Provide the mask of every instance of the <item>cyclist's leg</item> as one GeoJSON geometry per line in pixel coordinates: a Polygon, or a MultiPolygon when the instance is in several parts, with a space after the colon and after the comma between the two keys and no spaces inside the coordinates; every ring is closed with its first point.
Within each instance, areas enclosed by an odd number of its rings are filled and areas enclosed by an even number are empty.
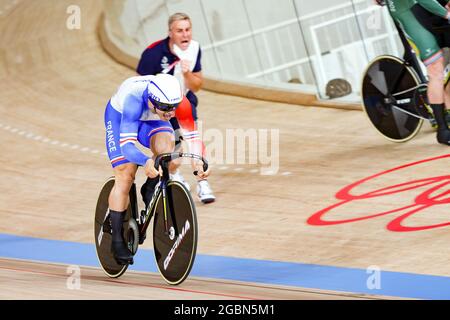
{"type": "MultiPolygon", "coordinates": [[[[436,48],[443,48],[448,46],[448,35],[441,33],[437,33],[433,30],[433,26],[443,26],[447,24],[447,21],[431,13],[421,6],[416,4],[412,7],[412,11],[417,20],[427,31],[433,35],[436,41],[436,45],[432,40],[432,37],[425,33],[421,37],[425,39],[430,39],[431,42],[423,44],[423,48],[433,48],[432,50],[437,52],[437,50],[442,52],[443,61],[436,61],[436,63],[432,63],[427,69],[428,74],[434,74],[430,81],[435,81],[436,84],[430,83],[431,88],[430,95],[436,97],[436,94],[439,102],[441,99],[440,94],[440,89],[433,91],[433,88],[440,88],[440,84],[437,82],[444,82],[439,79],[443,76],[445,65],[445,58],[442,50],[436,48]]],[[[443,93],[444,97],[443,99],[446,106],[450,106],[450,87],[446,86],[443,93]]],[[[432,104],[431,100],[435,101],[432,96],[430,102],[432,104]]],[[[423,57],[424,61],[426,61],[427,57],[423,57]]],[[[438,60],[435,56],[434,60],[438,60]]],[[[430,60],[433,60],[432,56],[430,60]]]]}
{"type": "Polygon", "coordinates": [[[398,19],[409,40],[411,41],[413,45],[427,69],[429,80],[428,96],[430,104],[439,104],[444,102],[443,77],[444,66],[443,53],[442,49],[439,46],[434,35],[428,30],[429,26],[421,15],[421,10],[413,10],[421,7],[416,4],[411,12],[406,12],[400,15],[398,19]]]}
{"type": "Polygon", "coordinates": [[[434,35],[420,22],[412,12],[407,12],[397,17],[407,35],[419,50],[420,57],[427,69],[429,80],[427,93],[429,102],[434,114],[438,126],[437,139],[439,143],[450,145],[450,131],[447,126],[445,119],[444,94],[443,77],[444,65],[443,52],[439,46],[434,35]]]}
{"type": "MultiPolygon", "coordinates": [[[[185,97],[183,101],[177,109],[176,114],[179,123],[185,132],[184,139],[187,143],[190,152],[195,154],[202,155],[204,154],[205,147],[198,131],[198,127],[196,122],[197,118],[197,113],[194,105],[185,97]]],[[[198,186],[197,187],[197,194],[203,203],[209,203],[215,201],[215,197],[207,180],[199,177],[197,177],[198,186]]],[[[197,170],[197,166],[198,160],[192,159],[191,162],[191,166],[193,171],[197,170]]]]}
{"type": "Polygon", "coordinates": [[[447,110],[450,110],[450,86],[448,82],[445,88],[444,95],[444,99],[445,105],[447,110]]]}
{"type": "Polygon", "coordinates": [[[444,93],[443,80],[444,64],[444,60],[442,56],[436,60],[426,65],[428,75],[429,79],[428,88],[428,97],[430,104],[444,104],[444,93]]]}
{"type": "Polygon", "coordinates": [[[428,91],[428,98],[438,127],[437,134],[437,138],[438,142],[443,144],[450,145],[450,131],[447,125],[445,109],[445,92],[443,84],[444,76],[443,78],[444,66],[444,58],[440,57],[439,59],[429,64],[426,64],[429,78],[428,91]]]}
{"type": "Polygon", "coordinates": [[[444,71],[444,59],[442,55],[435,60],[430,63],[424,61],[426,66],[429,80],[427,93],[429,102],[433,112],[437,125],[437,138],[438,142],[443,144],[450,145],[450,131],[447,125],[445,109],[445,96],[447,95],[443,85],[444,77],[443,73],[444,71]]]}
{"type": "MultiPolygon", "coordinates": [[[[450,110],[450,81],[449,77],[450,75],[448,70],[446,68],[444,72],[444,73],[446,77],[444,80],[445,85],[444,92],[444,97],[445,105],[447,110],[450,110]]],[[[449,58],[447,58],[444,63],[444,65],[449,64],[448,60],[447,59],[449,58]]],[[[450,50],[449,48],[448,50],[450,50]]]]}
{"type": "Polygon", "coordinates": [[[129,263],[132,259],[133,255],[127,247],[123,238],[122,228],[124,220],[129,203],[129,192],[135,178],[135,174],[137,170],[137,165],[130,163],[124,163],[113,168],[115,179],[114,187],[112,189],[108,200],[110,217],[112,230],[112,248],[115,257],[118,263],[125,264],[129,263]]]}
{"type": "Polygon", "coordinates": [[[124,218],[129,202],[129,192],[135,177],[137,166],[131,163],[122,155],[120,147],[120,121],[121,117],[120,113],[113,109],[109,103],[105,112],[106,144],[108,153],[114,173],[115,178],[115,182],[108,199],[109,211],[112,229],[112,249],[117,262],[121,264],[127,264],[132,259],[132,255],[126,246],[122,234],[122,227],[124,218]]]}
{"type": "Polygon", "coordinates": [[[111,191],[108,201],[110,210],[118,211],[119,212],[123,212],[127,210],[129,203],[129,193],[132,185],[135,179],[135,175],[137,170],[137,165],[132,163],[125,163],[127,164],[122,164],[113,168],[115,178],[115,182],[114,186],[111,191]]]}
{"type": "Polygon", "coordinates": [[[202,150],[201,149],[202,142],[201,142],[197,126],[196,119],[196,109],[186,97],[184,97],[182,103],[178,107],[176,111],[176,119],[174,119],[180,129],[180,125],[183,131],[183,140],[185,140],[188,145],[190,152],[197,154],[201,154],[202,150]]]}
{"type": "MultiPolygon", "coordinates": [[[[174,129],[175,141],[175,145],[174,152],[179,152],[183,154],[184,150],[182,142],[184,139],[182,131],[178,121],[176,117],[170,119],[171,124],[174,129]]],[[[179,158],[172,161],[173,165],[171,167],[170,175],[171,180],[179,181],[179,182],[183,183],[186,188],[190,191],[190,186],[188,182],[184,178],[181,172],[177,169],[181,164],[184,158],[179,158]]]]}
{"type": "MultiPolygon", "coordinates": [[[[154,158],[159,155],[165,153],[169,153],[174,152],[175,142],[173,133],[165,132],[161,132],[152,136],[150,140],[150,148],[154,156],[154,158]]],[[[150,194],[153,196],[155,186],[159,179],[157,176],[156,180],[152,179],[148,179],[150,180],[147,190],[147,198],[145,201],[147,206],[150,199],[151,199],[150,194]]],[[[177,170],[181,163],[172,161],[169,165],[169,172],[173,172],[177,170]]]]}
{"type": "MultiPolygon", "coordinates": [[[[145,147],[150,149],[155,157],[162,153],[173,152],[175,143],[174,131],[170,123],[165,121],[147,121],[142,124],[139,130],[138,137],[139,142],[145,147]]],[[[159,180],[159,176],[154,178],[148,178],[141,188],[141,195],[146,206],[148,206],[153,195],[154,189],[159,180]]],[[[176,170],[177,163],[171,163],[168,170],[176,170]]]]}
{"type": "Polygon", "coordinates": [[[173,152],[175,144],[175,140],[173,132],[159,132],[151,137],[150,142],[150,148],[152,152],[153,152],[155,156],[165,153],[168,153],[173,152]]]}
{"type": "MultiPolygon", "coordinates": [[[[175,130],[175,135],[176,139],[175,150],[177,152],[184,152],[184,148],[181,142],[182,140],[186,142],[188,146],[188,151],[194,153],[199,153],[192,149],[191,146],[193,139],[199,137],[196,120],[196,109],[194,104],[186,97],[184,97],[182,103],[178,107],[176,111],[176,117],[172,118],[171,122],[175,130]]],[[[189,191],[190,187],[178,170],[175,172],[171,172],[173,175],[172,179],[182,182],[189,191]]],[[[178,159],[179,163],[181,163],[182,159],[178,159]]],[[[191,164],[195,161],[191,158],[191,164]]],[[[192,165],[193,169],[195,167],[192,165]]]]}
{"type": "Polygon", "coordinates": [[[123,211],[127,209],[128,205],[128,194],[132,184],[134,182],[134,178],[137,168],[136,164],[131,164],[123,155],[120,146],[120,130],[121,114],[118,112],[108,103],[105,112],[106,145],[108,154],[114,173],[115,179],[115,183],[108,200],[110,209],[116,211],[123,211]]]}

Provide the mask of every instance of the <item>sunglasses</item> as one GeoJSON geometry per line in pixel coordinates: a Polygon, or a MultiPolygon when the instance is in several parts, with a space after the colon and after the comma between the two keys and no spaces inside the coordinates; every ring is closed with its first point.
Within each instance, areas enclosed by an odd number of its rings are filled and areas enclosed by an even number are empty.
{"type": "Polygon", "coordinates": [[[161,111],[166,112],[170,112],[176,110],[180,103],[174,104],[168,104],[160,102],[158,102],[152,99],[149,99],[154,107],[161,111]]]}

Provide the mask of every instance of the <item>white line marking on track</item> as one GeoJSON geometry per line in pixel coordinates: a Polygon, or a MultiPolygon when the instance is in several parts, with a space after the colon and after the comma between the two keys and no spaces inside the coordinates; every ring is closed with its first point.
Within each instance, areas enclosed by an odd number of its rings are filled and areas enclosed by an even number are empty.
{"type": "MultiPolygon", "coordinates": [[[[57,140],[53,140],[47,137],[45,137],[29,132],[7,125],[0,123],[0,129],[15,133],[26,138],[35,140],[36,141],[46,143],[50,145],[57,146],[64,148],[70,148],[70,149],[102,156],[108,156],[108,152],[103,152],[97,149],[92,149],[88,147],[84,147],[76,144],[70,144],[66,142],[61,142],[57,140]]],[[[271,171],[267,171],[263,173],[265,174],[260,173],[260,169],[255,168],[251,169],[247,169],[249,173],[255,174],[259,173],[264,176],[276,175],[278,173],[271,171]]],[[[216,168],[221,171],[231,170],[230,167],[228,166],[221,166],[216,168]]],[[[237,167],[233,169],[231,169],[235,172],[241,172],[245,170],[245,169],[241,167],[237,167]]],[[[283,176],[291,176],[293,172],[284,172],[280,174],[283,176]]]]}

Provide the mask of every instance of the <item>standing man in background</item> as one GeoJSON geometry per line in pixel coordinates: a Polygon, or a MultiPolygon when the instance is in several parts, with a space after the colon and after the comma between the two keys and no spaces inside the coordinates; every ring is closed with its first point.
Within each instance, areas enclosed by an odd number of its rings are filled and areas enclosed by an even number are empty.
{"type": "MultiPolygon", "coordinates": [[[[137,73],[141,75],[155,75],[159,73],[167,73],[175,76],[180,82],[187,99],[190,103],[190,106],[182,107],[170,121],[175,131],[176,141],[176,150],[181,149],[181,140],[186,140],[191,152],[201,154],[203,151],[203,145],[200,139],[197,129],[197,111],[198,99],[194,93],[200,90],[203,82],[203,78],[201,70],[201,52],[199,43],[192,39],[192,24],[189,16],[183,13],[175,13],[169,17],[168,25],[169,29],[168,37],[153,43],[143,52],[137,68],[137,73]],[[181,128],[185,131],[181,134],[181,128]]],[[[204,203],[215,202],[215,197],[206,179],[198,179],[197,194],[200,200],[204,203]]],[[[141,190],[144,200],[150,198],[157,180],[147,179],[141,190]]],[[[183,182],[190,189],[179,171],[178,171],[171,173],[171,178],[183,182]]]]}

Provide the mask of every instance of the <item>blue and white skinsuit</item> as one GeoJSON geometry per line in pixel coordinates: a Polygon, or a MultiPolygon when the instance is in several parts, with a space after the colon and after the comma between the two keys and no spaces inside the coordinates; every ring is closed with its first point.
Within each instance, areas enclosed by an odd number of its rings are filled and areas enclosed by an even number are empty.
{"type": "Polygon", "coordinates": [[[151,137],[160,132],[164,132],[175,133],[169,121],[162,121],[157,114],[152,113],[148,105],[148,87],[154,77],[152,74],[148,76],[142,76],[132,77],[124,81],[120,86],[118,90],[108,103],[106,107],[104,118],[106,133],[106,146],[109,158],[113,168],[119,165],[132,162],[143,167],[149,158],[149,157],[139,150],[135,144],[137,141],[145,147],[150,149],[150,141],[151,137]]]}

